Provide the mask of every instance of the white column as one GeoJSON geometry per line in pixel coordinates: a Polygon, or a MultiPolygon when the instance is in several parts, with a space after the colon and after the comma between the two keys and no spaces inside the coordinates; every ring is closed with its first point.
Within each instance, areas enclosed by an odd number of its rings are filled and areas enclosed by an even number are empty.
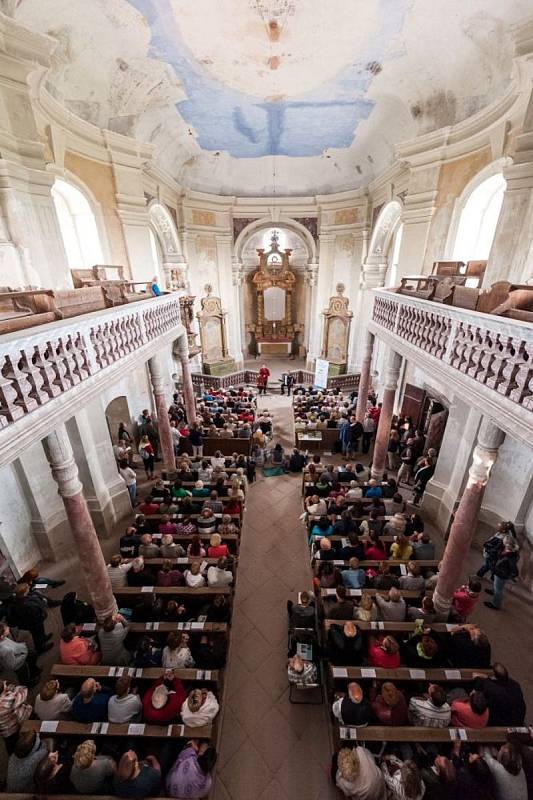
{"type": "Polygon", "coordinates": [[[330,233],[320,233],[319,238],[320,245],[319,254],[319,264],[317,274],[317,283],[312,311],[309,342],[308,365],[311,369],[316,358],[320,357],[323,326],[322,310],[325,302],[329,295],[333,274],[335,235],[330,233]]]}
{"type": "MultiPolygon", "coordinates": [[[[147,283],[159,272],[159,266],[154,260],[150,237],[149,217],[143,184],[143,172],[145,163],[150,160],[152,152],[150,147],[131,142],[124,137],[109,131],[104,131],[105,138],[112,166],[116,189],[117,212],[121,221],[132,281],[147,283]]],[[[160,276],[161,284],[165,276],[160,276]]]]}
{"type": "Polygon", "coordinates": [[[532,244],[533,214],[533,92],[530,98],[521,133],[517,136],[515,151],[512,164],[504,168],[503,174],[507,182],[507,186],[483,282],[484,287],[489,288],[495,282],[504,280],[516,283],[522,283],[533,278],[533,248],[532,244]]]}
{"type": "Polygon", "coordinates": [[[425,258],[431,223],[435,210],[435,206],[440,169],[440,163],[427,167],[411,167],[408,192],[404,202],[401,219],[404,224],[399,255],[397,280],[404,276],[422,274],[429,269],[430,265],[425,264],[425,258]]]}
{"type": "Polygon", "coordinates": [[[101,621],[116,612],[117,608],[105,562],[84,495],[70,441],[64,425],[60,425],[55,431],[45,437],[43,446],[52,471],[52,475],[58,486],[58,491],[63,501],[78,553],[80,566],[86,582],[88,592],[98,618],[101,621]]]}
{"type": "Polygon", "coordinates": [[[87,405],[66,423],[84,489],[84,493],[95,527],[102,536],[108,536],[118,520],[131,513],[131,506],[124,482],[118,473],[110,435],[101,398],[98,397],[87,405]]]}
{"type": "Polygon", "coordinates": [[[228,346],[230,356],[235,360],[237,368],[242,367],[243,359],[242,354],[241,329],[238,296],[233,280],[233,242],[231,232],[222,234],[216,234],[217,260],[219,278],[220,296],[223,310],[227,313],[226,321],[228,346]]]}
{"type": "Polygon", "coordinates": [[[453,593],[465,576],[465,564],[471,545],[485,489],[493,465],[497,458],[499,449],[506,436],[491,419],[484,417],[480,426],[469,472],[467,484],[462,494],[451,528],[438,576],[437,586],[433,597],[435,608],[439,615],[447,615],[450,609],[453,593]]]}

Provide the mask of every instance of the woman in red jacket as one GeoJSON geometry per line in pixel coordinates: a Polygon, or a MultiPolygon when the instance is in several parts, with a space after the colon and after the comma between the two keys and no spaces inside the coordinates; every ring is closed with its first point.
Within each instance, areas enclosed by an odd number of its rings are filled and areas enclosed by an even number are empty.
{"type": "Polygon", "coordinates": [[[370,666],[387,669],[397,669],[400,665],[400,660],[399,645],[395,638],[389,635],[378,637],[370,635],[368,649],[368,659],[370,666]]]}
{"type": "Polygon", "coordinates": [[[166,725],[177,721],[181,707],[186,698],[186,693],[181,680],[175,677],[172,670],[168,670],[161,679],[157,680],[145,693],[142,701],[143,705],[143,720],[147,723],[157,725],[166,725]]]}

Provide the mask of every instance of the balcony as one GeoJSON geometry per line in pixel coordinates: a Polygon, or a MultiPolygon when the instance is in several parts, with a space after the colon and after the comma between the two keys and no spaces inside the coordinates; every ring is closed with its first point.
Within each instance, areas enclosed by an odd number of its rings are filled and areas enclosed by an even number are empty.
{"type": "Polygon", "coordinates": [[[468,399],[484,413],[490,416],[510,435],[531,445],[533,438],[533,327],[531,323],[444,305],[431,301],[400,295],[393,291],[376,290],[374,294],[374,307],[369,329],[393,349],[451,387],[464,399],[468,399]]]}
{"type": "Polygon", "coordinates": [[[0,465],[8,463],[25,447],[39,440],[113,382],[122,378],[128,370],[137,366],[187,332],[181,322],[179,298],[174,294],[94,312],[0,336],[0,465]]]}

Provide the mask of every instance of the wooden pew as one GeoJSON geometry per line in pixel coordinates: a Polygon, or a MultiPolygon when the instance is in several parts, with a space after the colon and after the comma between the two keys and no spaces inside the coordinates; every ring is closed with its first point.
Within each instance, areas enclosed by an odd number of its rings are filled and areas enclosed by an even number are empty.
{"type": "MultiPolygon", "coordinates": [[[[166,670],[160,667],[152,668],[117,667],[97,665],[85,666],[54,664],[51,670],[52,678],[75,679],[81,682],[87,678],[91,678],[107,680],[127,675],[137,680],[156,681],[165,675],[166,670]]],[[[185,682],[207,682],[218,684],[220,677],[220,670],[204,670],[193,668],[172,669],[175,677],[185,682]]]]}
{"type": "MultiPolygon", "coordinates": [[[[341,620],[327,619],[322,622],[327,633],[331,627],[343,627],[346,622],[356,623],[358,629],[365,631],[392,633],[413,633],[417,625],[413,622],[398,622],[380,621],[370,622],[358,620],[341,620]]],[[[434,631],[440,633],[449,633],[460,625],[456,623],[424,623],[424,628],[429,628],[434,631]]]]}
{"type": "MultiPolygon", "coordinates": [[[[173,631],[186,631],[212,633],[222,633],[227,634],[229,627],[227,623],[213,623],[205,622],[199,623],[195,622],[195,628],[191,629],[192,622],[172,622],[156,621],[145,623],[128,622],[128,632],[135,634],[157,633],[167,634],[173,631]]],[[[85,623],[78,628],[82,634],[87,633],[94,633],[99,627],[97,623],[85,623]]]]}
{"type": "MultiPolygon", "coordinates": [[[[381,590],[373,588],[364,588],[362,589],[346,589],[346,594],[348,598],[355,598],[360,597],[364,594],[370,594],[371,596],[382,595],[382,596],[387,595],[388,590],[381,590]]],[[[425,594],[431,596],[433,592],[429,590],[415,591],[398,589],[399,593],[404,600],[421,598],[425,594]]],[[[320,595],[322,599],[333,598],[336,596],[336,590],[322,588],[320,595]]]]}
{"type": "Polygon", "coordinates": [[[401,667],[394,669],[388,669],[372,667],[345,667],[328,664],[329,673],[332,680],[359,681],[366,679],[375,680],[385,680],[394,682],[401,681],[418,681],[422,680],[432,682],[473,682],[476,675],[489,676],[493,673],[491,669],[428,668],[424,669],[401,667]]]}
{"type": "MultiPolygon", "coordinates": [[[[381,561],[373,560],[359,560],[359,566],[364,569],[368,567],[378,567],[383,564],[388,566],[391,568],[398,568],[403,574],[407,574],[407,566],[410,562],[410,560],[385,560],[381,561]]],[[[422,568],[437,568],[440,561],[436,559],[432,560],[414,560],[415,564],[422,568]]],[[[336,566],[340,567],[349,565],[349,561],[336,559],[329,562],[336,566]]],[[[312,556],[315,564],[326,563],[312,556]]]]}
{"type": "Polygon", "coordinates": [[[519,734],[529,737],[529,729],[525,727],[516,728],[488,727],[479,729],[465,728],[432,728],[409,726],[381,726],[353,727],[337,724],[336,729],[338,737],[342,741],[377,742],[420,742],[449,743],[455,740],[467,741],[473,743],[499,744],[508,741],[510,735],[519,734]]]}
{"type": "Polygon", "coordinates": [[[127,586],[114,590],[115,597],[140,597],[146,594],[154,594],[164,596],[180,596],[192,598],[200,598],[217,595],[231,595],[232,591],[230,587],[212,587],[206,586],[197,588],[187,587],[158,587],[154,586],[138,587],[127,586]]]}
{"type": "Polygon", "coordinates": [[[21,731],[28,731],[32,730],[43,736],[53,736],[90,738],[97,736],[159,738],[178,738],[187,740],[193,738],[210,739],[212,734],[212,725],[196,728],[191,728],[178,724],[160,726],[147,724],[81,723],[68,721],[48,722],[43,722],[39,720],[29,719],[22,724],[21,731]]]}

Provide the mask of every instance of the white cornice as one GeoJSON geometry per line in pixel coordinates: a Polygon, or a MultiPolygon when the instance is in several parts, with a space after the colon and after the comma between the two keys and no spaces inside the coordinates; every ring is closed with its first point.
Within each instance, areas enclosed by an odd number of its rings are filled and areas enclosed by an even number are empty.
{"type": "Polygon", "coordinates": [[[57,40],[49,36],[31,31],[18,23],[10,17],[0,11],[0,51],[20,61],[27,61],[30,70],[37,64],[48,68],[50,62],[50,58],[57,45],[57,40]]]}

